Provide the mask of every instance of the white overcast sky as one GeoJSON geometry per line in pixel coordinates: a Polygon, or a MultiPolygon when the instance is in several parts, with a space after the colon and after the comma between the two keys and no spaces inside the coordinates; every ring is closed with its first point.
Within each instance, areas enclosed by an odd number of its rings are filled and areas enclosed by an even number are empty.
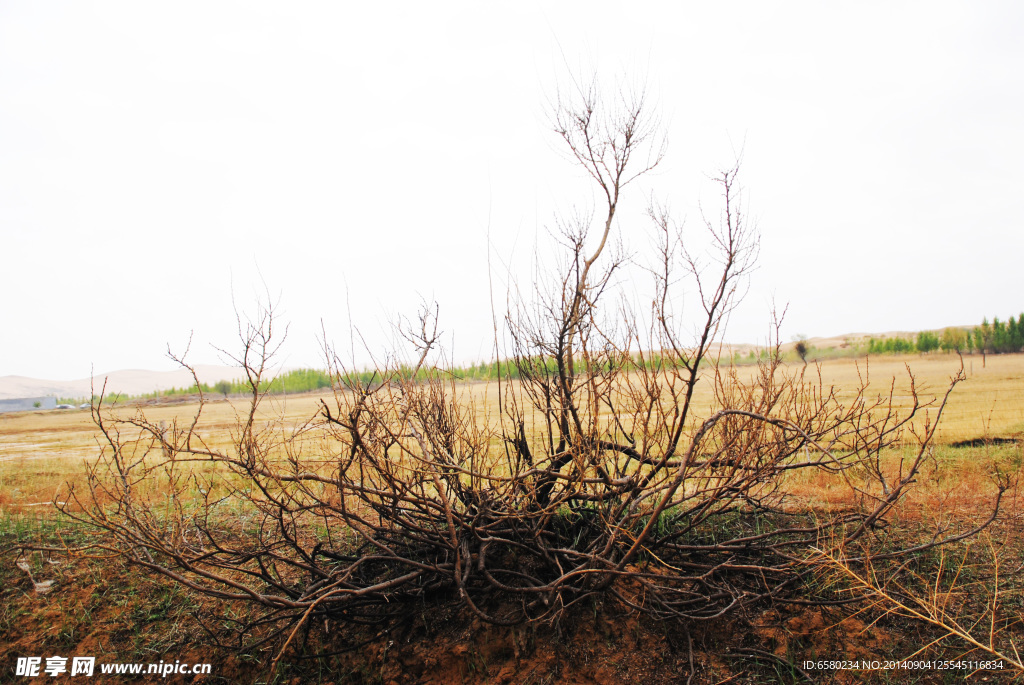
{"type": "Polygon", "coordinates": [[[282,363],[321,366],[319,332],[346,349],[350,317],[375,352],[388,345],[387,322],[398,314],[414,314],[421,297],[440,302],[442,326],[458,360],[485,359],[491,349],[488,254],[500,303],[509,272],[527,281],[535,244],[543,245],[556,214],[594,205],[590,189],[563,155],[549,125],[547,103],[571,72],[646,80],[668,133],[668,155],[657,173],[631,189],[617,231],[639,258],[648,253],[651,231],[641,215],[650,195],[666,200],[694,232],[718,195],[706,178],[742,154],[745,203],[761,232],[761,261],[744,304],[731,318],[728,341],[764,342],[772,301],[789,307],[782,338],[966,324],[1024,309],[1024,3],[917,2],[430,3],[246,2],[45,2],[1,0],[0,10],[0,373],[62,380],[122,368],[167,369],[166,345],[180,351],[194,330],[193,362],[218,363],[213,346],[232,347],[235,303],[247,311],[266,283],[290,328],[282,363]]]}

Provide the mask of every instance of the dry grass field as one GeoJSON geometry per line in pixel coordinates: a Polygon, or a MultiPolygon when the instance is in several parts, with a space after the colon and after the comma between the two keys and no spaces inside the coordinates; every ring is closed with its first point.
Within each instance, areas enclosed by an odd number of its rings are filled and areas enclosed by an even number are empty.
{"type": "MultiPolygon", "coordinates": [[[[902,658],[927,645],[930,656],[982,655],[928,622],[912,621],[883,602],[853,610],[778,604],[757,613],[690,628],[690,638],[683,638],[657,623],[588,606],[569,629],[535,626],[504,629],[448,612],[442,605],[423,613],[403,635],[351,649],[352,635],[319,647],[338,652],[332,658],[287,663],[270,679],[265,665],[272,654],[238,655],[213,647],[190,616],[219,614],[223,607],[156,576],[130,572],[120,560],[32,556],[33,567],[57,580],[54,594],[37,595],[9,554],[0,556],[0,581],[8,586],[0,596],[0,661],[40,644],[57,654],[95,652],[126,661],[152,661],[167,656],[215,663],[214,676],[201,682],[474,683],[497,682],[548,683],[686,682],[685,673],[699,673],[693,683],[756,682],[808,682],[801,665],[807,658],[902,658]]],[[[932,457],[885,534],[927,537],[938,523],[960,531],[985,518],[996,491],[992,473],[1021,471],[1021,442],[990,442],[996,438],[1017,440],[1024,431],[1024,355],[965,356],[963,363],[967,379],[954,390],[937,433],[932,457]],[[954,443],[978,440],[976,445],[954,448],[954,443]]],[[[33,541],[73,538],[76,533],[56,515],[50,503],[61,497],[67,482],[83,483],[86,463],[96,460],[103,443],[89,411],[77,410],[0,415],[0,550],[33,541]]],[[[1024,546],[1020,494],[1013,488],[1004,499],[1002,516],[979,541],[955,545],[946,552],[929,552],[902,569],[911,582],[933,583],[935,604],[954,617],[988,616],[1000,622],[999,638],[1021,641],[1024,592],[1019,582],[1024,546]]],[[[820,364],[821,383],[848,398],[863,381],[869,381],[868,397],[893,394],[895,406],[904,410],[911,404],[908,364],[921,399],[941,398],[962,361],[953,354],[828,360],[820,364]]],[[[318,415],[322,395],[265,398],[261,417],[286,435],[318,415]]],[[[212,446],[228,447],[247,398],[215,398],[203,409],[202,433],[212,446]]],[[[820,471],[785,480],[792,502],[825,510],[843,504],[834,480],[820,471]]],[[[836,672],[820,682],[962,682],[967,672],[928,670],[891,675],[883,670],[836,672]]],[[[149,422],[170,426],[190,422],[198,405],[186,403],[117,408],[121,417],[143,410],[149,422]]],[[[472,383],[457,388],[479,413],[493,422],[498,390],[495,383],[472,383]]],[[[709,383],[700,382],[694,408],[705,414],[714,403],[709,383]]],[[[1020,682],[1021,673],[987,671],[976,675],[990,682],[1020,682]]],[[[896,471],[910,447],[889,451],[883,469],[896,471]]],[[[934,407],[918,415],[921,423],[934,417],[934,407]]],[[[740,366],[737,373],[753,373],[755,366],[740,366]]],[[[824,584],[850,581],[824,578],[824,584]]],[[[0,669],[0,683],[10,674],[0,669]]]]}
{"type": "MultiPolygon", "coordinates": [[[[66,481],[76,481],[84,471],[83,462],[94,460],[100,451],[100,436],[88,410],[69,410],[0,415],[0,516],[37,507],[45,509],[66,481]]],[[[966,356],[963,361],[968,380],[955,389],[934,440],[939,445],[981,438],[1012,437],[1024,432],[1024,354],[1012,355],[989,355],[983,366],[981,356],[966,356]]],[[[895,405],[904,411],[911,401],[908,367],[915,376],[918,393],[924,400],[941,396],[961,364],[955,354],[826,360],[820,364],[822,384],[836,388],[840,397],[850,396],[864,378],[870,382],[868,395],[887,395],[895,380],[895,405]]],[[[204,409],[202,424],[204,436],[214,444],[228,445],[239,413],[247,409],[247,398],[223,399],[215,395],[204,409]]],[[[306,395],[268,398],[263,407],[265,419],[280,419],[284,428],[300,425],[316,415],[323,395],[306,395]]],[[[143,406],[147,418],[155,423],[189,422],[197,409],[196,402],[143,406]]],[[[496,383],[473,383],[459,387],[482,413],[493,414],[498,392],[496,383]]],[[[698,383],[695,408],[709,408],[712,400],[710,384],[698,383]]],[[[134,414],[138,407],[119,407],[115,411],[123,416],[134,414]]],[[[739,366],[740,373],[753,373],[755,366],[739,366]]],[[[813,364],[808,375],[814,376],[813,364]]]]}

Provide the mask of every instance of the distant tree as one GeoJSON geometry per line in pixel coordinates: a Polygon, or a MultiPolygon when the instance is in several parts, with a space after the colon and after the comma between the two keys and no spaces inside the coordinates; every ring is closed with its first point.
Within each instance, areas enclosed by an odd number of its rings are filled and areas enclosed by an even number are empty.
{"type": "Polygon", "coordinates": [[[988,321],[987,317],[985,317],[980,328],[976,329],[975,333],[976,343],[983,357],[983,369],[987,363],[986,353],[991,351],[992,335],[992,328],[988,321]]]}
{"type": "Polygon", "coordinates": [[[805,365],[807,361],[806,357],[808,353],[809,349],[806,341],[802,340],[798,340],[795,346],[795,350],[805,365]]]}
{"type": "Polygon", "coordinates": [[[940,342],[941,349],[946,352],[961,352],[970,348],[969,332],[961,328],[946,328],[943,332],[940,342]]]}
{"type": "Polygon", "coordinates": [[[934,333],[927,331],[923,331],[918,334],[916,342],[916,350],[922,353],[927,353],[938,349],[940,344],[938,337],[934,333]]]}
{"type": "Polygon", "coordinates": [[[1019,352],[1022,346],[1021,339],[1021,333],[1016,319],[1011,316],[1007,322],[1007,352],[1019,352]]]}
{"type": "Polygon", "coordinates": [[[226,380],[221,380],[215,384],[214,389],[224,395],[225,399],[232,390],[232,383],[226,380]]]}
{"type": "Polygon", "coordinates": [[[1008,346],[1005,324],[997,317],[995,317],[992,324],[991,341],[991,352],[998,354],[1005,352],[1008,346]]]}

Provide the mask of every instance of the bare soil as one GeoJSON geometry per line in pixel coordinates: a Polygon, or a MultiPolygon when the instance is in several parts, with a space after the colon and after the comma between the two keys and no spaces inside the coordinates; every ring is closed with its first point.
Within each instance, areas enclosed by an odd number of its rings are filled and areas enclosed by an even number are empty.
{"type": "MultiPolygon", "coordinates": [[[[165,682],[311,683],[404,685],[409,684],[565,684],[750,683],[943,683],[964,682],[971,672],[930,669],[904,671],[807,669],[803,662],[816,660],[881,661],[906,658],[932,641],[937,641],[916,659],[988,658],[918,622],[859,605],[822,607],[779,602],[703,623],[657,622],[615,607],[597,604],[582,606],[560,625],[493,626],[456,611],[443,600],[410,609],[407,621],[386,633],[328,623],[299,633],[272,675],[269,668],[281,644],[265,645],[244,653],[213,642],[226,639],[233,609],[194,595],[162,578],[126,566],[119,560],[32,554],[20,558],[31,562],[34,578],[56,581],[50,593],[37,593],[29,576],[14,565],[16,554],[9,549],[0,558],[0,682],[35,682],[13,676],[17,656],[95,656],[98,663],[155,663],[161,660],[213,664],[210,676],[172,675],[165,682]]],[[[1020,622],[1021,588],[1018,583],[1015,596],[1005,597],[1006,623],[1019,645],[1024,632],[1020,622]]],[[[970,676],[972,682],[1023,682],[1020,674],[987,670],[970,676]]],[[[102,675],[98,670],[89,683],[147,682],[146,676],[102,675]]],[[[1015,542],[1017,558],[1024,558],[1024,536],[1019,527],[1014,531],[1002,530],[1003,538],[1015,542]]]]}

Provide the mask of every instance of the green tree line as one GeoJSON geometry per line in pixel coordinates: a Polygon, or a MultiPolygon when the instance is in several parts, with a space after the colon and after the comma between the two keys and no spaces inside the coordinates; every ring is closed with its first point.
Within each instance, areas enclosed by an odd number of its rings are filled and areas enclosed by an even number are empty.
{"type": "Polygon", "coordinates": [[[890,337],[868,339],[867,354],[927,353],[935,351],[988,354],[1019,353],[1024,347],[1024,312],[1016,318],[1011,316],[1004,322],[997,317],[990,323],[986,317],[980,326],[972,328],[948,328],[939,333],[924,331],[917,333],[916,338],[890,337]]]}

